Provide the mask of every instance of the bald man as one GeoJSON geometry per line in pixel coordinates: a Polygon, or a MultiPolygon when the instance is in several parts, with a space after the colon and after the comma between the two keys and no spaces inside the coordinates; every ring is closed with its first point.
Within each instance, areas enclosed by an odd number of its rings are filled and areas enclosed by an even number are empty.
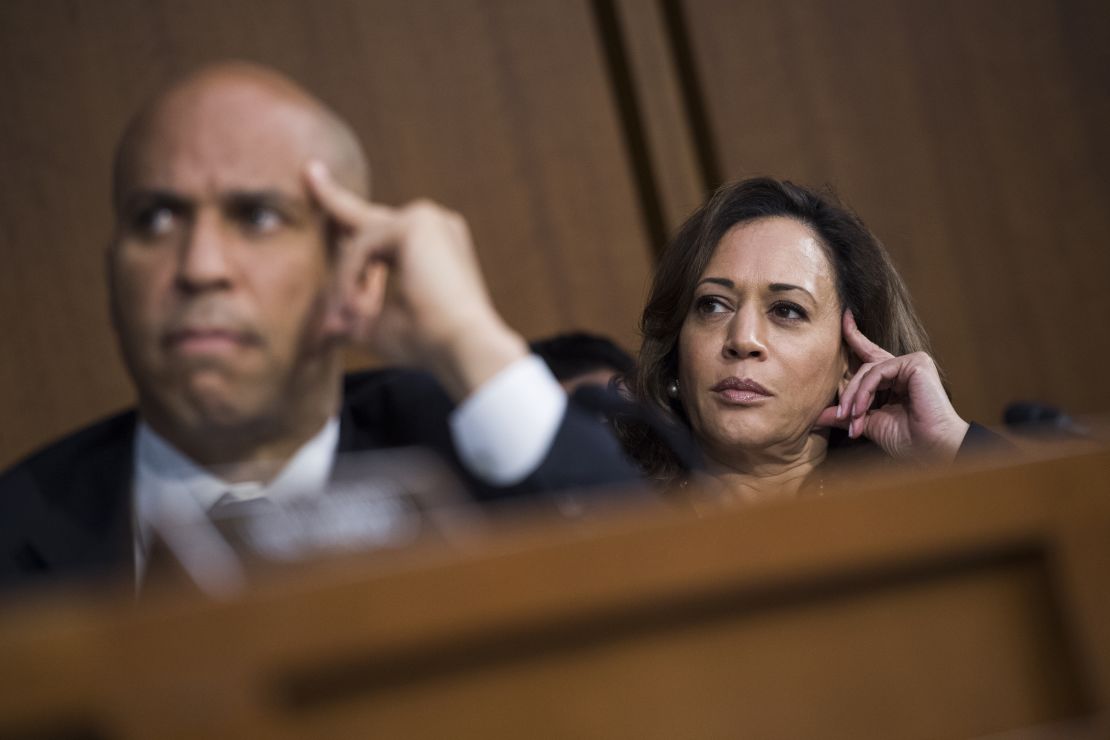
{"type": "Polygon", "coordinates": [[[404,445],[430,446],[453,462],[479,498],[629,480],[632,474],[605,428],[568,404],[555,379],[495,311],[485,290],[464,220],[428,201],[393,208],[368,201],[368,168],[357,137],[335,113],[288,79],[256,65],[226,63],[200,70],[158,95],[130,122],[118,146],[113,182],[116,227],[107,258],[111,315],[122,355],[137,392],[137,408],[76,433],[28,458],[0,478],[0,581],[29,581],[94,572],[141,573],[154,519],[201,517],[218,499],[263,497],[279,502],[320,494],[341,453],[404,445]],[[390,361],[425,371],[377,371],[343,379],[341,348],[355,341],[390,361]]]}

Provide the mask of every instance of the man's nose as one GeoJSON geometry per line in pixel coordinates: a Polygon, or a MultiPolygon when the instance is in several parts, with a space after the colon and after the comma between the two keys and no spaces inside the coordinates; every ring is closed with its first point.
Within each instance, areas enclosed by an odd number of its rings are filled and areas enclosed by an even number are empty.
{"type": "Polygon", "coordinates": [[[734,314],[728,326],[722,352],[726,359],[763,359],[767,358],[766,333],[766,321],[762,313],[754,307],[743,307],[734,314]]]}
{"type": "Polygon", "coordinates": [[[180,249],[175,283],[180,291],[188,293],[231,287],[233,274],[231,254],[232,240],[217,215],[201,211],[184,234],[180,249]]]}

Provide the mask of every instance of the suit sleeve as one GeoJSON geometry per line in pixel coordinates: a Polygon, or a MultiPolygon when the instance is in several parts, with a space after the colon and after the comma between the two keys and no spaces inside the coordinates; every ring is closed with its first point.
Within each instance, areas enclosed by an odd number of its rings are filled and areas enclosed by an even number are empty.
{"type": "Polygon", "coordinates": [[[983,454],[1002,453],[1012,453],[1017,451],[1014,445],[1000,435],[975,422],[971,422],[957,453],[957,461],[964,460],[983,454]]]}
{"type": "Polygon", "coordinates": [[[541,360],[533,355],[515,363],[498,374],[452,412],[450,419],[452,439],[462,465],[473,475],[489,486],[508,490],[520,486],[532,489],[548,490],[620,484],[638,480],[638,476],[603,418],[569,402],[564,391],[541,360]]]}

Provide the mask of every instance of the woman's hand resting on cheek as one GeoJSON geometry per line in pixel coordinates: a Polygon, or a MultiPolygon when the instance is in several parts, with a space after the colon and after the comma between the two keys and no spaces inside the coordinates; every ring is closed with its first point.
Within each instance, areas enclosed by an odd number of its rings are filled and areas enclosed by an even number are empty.
{"type": "Polygon", "coordinates": [[[872,342],[859,330],[850,311],[845,311],[843,319],[844,339],[850,349],[860,358],[861,364],[840,395],[838,406],[826,408],[817,419],[817,426],[845,428],[851,438],[868,437],[893,458],[923,462],[950,462],[954,460],[969,426],[955,411],[943,387],[935,363],[928,354],[921,352],[896,357],[872,342]],[[879,391],[889,391],[889,397],[881,407],[870,408],[879,391]]]}

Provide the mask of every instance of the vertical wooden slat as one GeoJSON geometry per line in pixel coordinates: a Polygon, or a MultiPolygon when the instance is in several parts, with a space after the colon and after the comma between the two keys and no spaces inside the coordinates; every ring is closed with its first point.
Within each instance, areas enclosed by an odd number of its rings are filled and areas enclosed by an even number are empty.
{"type": "Polygon", "coordinates": [[[668,20],[660,3],[652,1],[630,0],[616,0],[615,5],[625,45],[628,65],[657,188],[659,205],[667,232],[673,232],[707,196],[707,179],[699,166],[694,136],[684,98],[683,83],[676,65],[675,51],[668,33],[668,20]]]}

